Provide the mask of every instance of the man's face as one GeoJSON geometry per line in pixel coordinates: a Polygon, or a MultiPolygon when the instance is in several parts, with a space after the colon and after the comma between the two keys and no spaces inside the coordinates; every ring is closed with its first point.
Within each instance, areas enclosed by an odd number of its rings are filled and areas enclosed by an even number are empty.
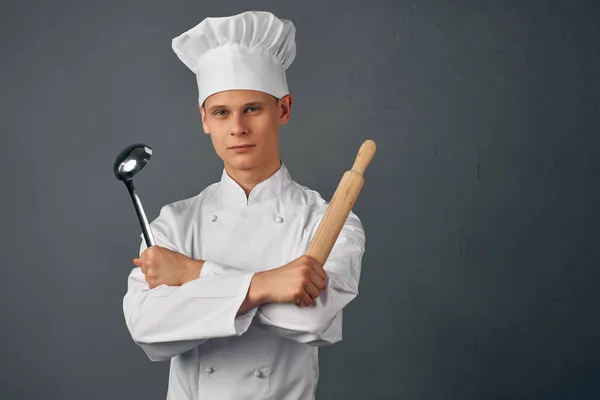
{"type": "Polygon", "coordinates": [[[200,106],[204,131],[211,136],[212,143],[218,156],[231,168],[241,170],[259,169],[279,164],[279,126],[287,123],[289,119],[292,100],[290,95],[284,97],[278,101],[272,96],[263,92],[248,90],[232,90],[217,93],[208,97],[204,103],[204,107],[200,106]]]}

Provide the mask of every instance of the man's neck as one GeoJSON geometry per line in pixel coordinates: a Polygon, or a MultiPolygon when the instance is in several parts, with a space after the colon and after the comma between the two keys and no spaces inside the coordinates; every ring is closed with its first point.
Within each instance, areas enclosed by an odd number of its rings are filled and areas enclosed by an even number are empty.
{"type": "Polygon", "coordinates": [[[234,169],[227,164],[223,164],[228,175],[237,183],[242,187],[245,192],[247,198],[254,187],[260,183],[266,180],[276,173],[281,167],[281,161],[277,159],[277,161],[260,167],[247,170],[234,169]]]}

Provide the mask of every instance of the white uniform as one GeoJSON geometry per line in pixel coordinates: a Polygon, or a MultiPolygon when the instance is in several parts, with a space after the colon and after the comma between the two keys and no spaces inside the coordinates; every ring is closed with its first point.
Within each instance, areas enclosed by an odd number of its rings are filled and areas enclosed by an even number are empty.
{"type": "MultiPolygon", "coordinates": [[[[223,170],[221,181],[208,187],[197,196],[170,204],[162,208],[159,216],[150,224],[158,246],[169,248],[192,258],[206,260],[199,278],[177,287],[162,285],[150,290],[139,267],[133,269],[128,280],[128,290],[123,304],[126,323],[133,339],[153,361],[171,360],[167,399],[243,400],[248,399],[313,400],[319,375],[318,346],[331,344],[342,340],[342,309],[357,296],[362,258],[365,248],[365,234],[360,220],[354,213],[350,214],[324,267],[328,275],[327,286],[316,300],[316,306],[302,308],[292,304],[265,304],[237,317],[237,312],[245,297],[254,273],[279,267],[304,254],[328,205],[318,193],[293,181],[284,163],[277,172],[256,186],[247,198],[242,188],[223,170]]],[[[146,247],[142,240],[140,254],[146,247]]]]}

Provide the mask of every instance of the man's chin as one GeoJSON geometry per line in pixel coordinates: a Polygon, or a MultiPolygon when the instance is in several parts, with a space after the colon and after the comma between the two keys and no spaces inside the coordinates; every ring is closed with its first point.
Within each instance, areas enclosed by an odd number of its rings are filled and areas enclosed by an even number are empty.
{"type": "Polygon", "coordinates": [[[247,159],[241,159],[241,157],[237,159],[229,160],[227,162],[230,166],[231,167],[237,170],[250,170],[257,167],[257,163],[253,161],[255,160],[247,159]]]}

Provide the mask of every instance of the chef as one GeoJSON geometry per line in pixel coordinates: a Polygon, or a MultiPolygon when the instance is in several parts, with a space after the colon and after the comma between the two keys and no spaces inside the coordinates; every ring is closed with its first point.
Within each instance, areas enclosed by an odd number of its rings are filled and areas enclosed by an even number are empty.
{"type": "Polygon", "coordinates": [[[281,159],[279,151],[279,128],[289,121],[292,103],[286,80],[286,71],[296,56],[295,25],[268,12],[245,12],[231,17],[209,18],[172,40],[172,47],[177,56],[195,75],[199,93],[198,104],[204,132],[209,135],[217,155],[223,160],[224,168],[220,179],[196,195],[164,206],[150,225],[157,244],[147,249],[143,240],[128,281],[123,307],[126,324],[133,339],[152,361],[170,360],[167,399],[243,400],[248,399],[306,400],[314,398],[319,376],[318,348],[342,340],[342,309],[357,296],[363,254],[365,250],[365,234],[359,218],[351,212],[324,266],[304,254],[328,206],[319,193],[296,182],[281,159]]]}

